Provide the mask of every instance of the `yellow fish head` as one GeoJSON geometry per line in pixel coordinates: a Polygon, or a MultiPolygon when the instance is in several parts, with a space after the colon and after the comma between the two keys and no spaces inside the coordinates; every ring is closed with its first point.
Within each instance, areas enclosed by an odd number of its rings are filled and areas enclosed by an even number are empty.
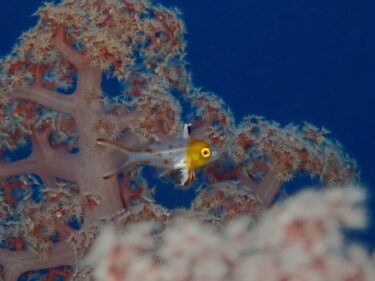
{"type": "Polygon", "coordinates": [[[211,145],[203,141],[199,140],[190,140],[187,145],[186,158],[186,162],[188,169],[193,169],[206,165],[211,162],[217,159],[217,152],[211,146],[211,145]]]}

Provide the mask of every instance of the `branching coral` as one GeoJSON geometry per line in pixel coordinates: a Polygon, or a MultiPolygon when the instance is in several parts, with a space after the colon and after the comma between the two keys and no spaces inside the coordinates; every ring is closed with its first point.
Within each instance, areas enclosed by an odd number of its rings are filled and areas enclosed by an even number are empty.
{"type": "MultiPolygon", "coordinates": [[[[40,18],[37,25],[20,36],[19,41],[8,55],[0,61],[0,182],[2,203],[0,211],[1,241],[0,262],[4,267],[5,281],[12,281],[25,271],[73,264],[78,279],[86,279],[90,270],[75,265],[86,255],[102,224],[117,221],[122,227],[132,222],[155,219],[164,227],[172,213],[184,212],[220,224],[223,220],[244,214],[256,216],[271,204],[281,185],[298,173],[308,173],[329,184],[350,182],[357,176],[355,162],[342,152],[341,147],[326,137],[327,131],[308,124],[284,127],[256,116],[246,117],[238,126],[223,100],[194,86],[186,68],[184,35],[185,30],[180,11],[176,9],[169,9],[146,0],[65,0],[58,4],[47,3],[34,14],[40,18]],[[199,178],[202,191],[189,210],[169,211],[158,205],[152,200],[152,190],[143,176],[141,167],[128,167],[120,178],[103,179],[102,175],[111,170],[124,160],[124,156],[96,144],[96,138],[104,137],[132,148],[140,150],[163,139],[174,138],[181,134],[183,119],[192,123],[192,137],[205,140],[221,152],[221,158],[201,170],[199,178]],[[102,85],[106,80],[116,81],[123,89],[116,93],[107,92],[102,85]],[[30,154],[18,159],[15,154],[32,146],[30,154]],[[181,101],[190,105],[190,115],[183,115],[181,101]],[[72,227],[72,220],[77,222],[78,231],[72,227]]],[[[176,175],[170,172],[169,177],[175,181],[176,175]]],[[[65,268],[60,275],[67,276],[65,268]]]]}

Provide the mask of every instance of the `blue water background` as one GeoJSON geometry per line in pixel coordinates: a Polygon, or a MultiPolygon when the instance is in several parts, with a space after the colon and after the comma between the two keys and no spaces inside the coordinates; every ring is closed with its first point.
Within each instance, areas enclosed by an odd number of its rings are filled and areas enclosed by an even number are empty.
{"type": "MultiPolygon", "coordinates": [[[[232,109],[237,119],[248,114],[257,114],[279,122],[283,125],[293,122],[307,121],[319,126],[323,126],[332,131],[331,137],[338,139],[343,145],[346,151],[356,159],[361,171],[361,181],[369,190],[369,203],[371,223],[368,231],[356,236],[368,245],[375,246],[375,225],[374,221],[375,205],[375,177],[374,172],[375,147],[375,116],[374,112],[375,98],[375,22],[374,18],[375,0],[333,0],[329,1],[267,0],[258,1],[250,0],[162,0],[162,4],[179,7],[183,12],[187,29],[188,57],[195,84],[222,97],[232,109]]],[[[0,32],[1,38],[0,55],[7,54],[20,34],[35,24],[36,18],[31,16],[43,1],[31,0],[3,1],[0,12],[0,32]]]]}

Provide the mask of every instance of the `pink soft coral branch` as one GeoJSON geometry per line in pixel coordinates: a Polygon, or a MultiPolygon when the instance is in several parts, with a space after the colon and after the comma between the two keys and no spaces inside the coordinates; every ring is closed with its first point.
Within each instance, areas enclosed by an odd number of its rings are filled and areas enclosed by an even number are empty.
{"type": "Polygon", "coordinates": [[[7,281],[16,281],[22,273],[36,269],[43,268],[50,268],[68,264],[70,264],[73,259],[74,261],[74,253],[72,247],[65,241],[63,241],[58,243],[52,248],[50,257],[48,259],[41,257],[36,257],[34,253],[30,251],[14,252],[2,249],[0,249],[0,262],[5,268],[5,276],[7,281]]]}
{"type": "MultiPolygon", "coordinates": [[[[5,191],[4,203],[0,208],[0,217],[10,230],[2,233],[9,249],[16,242],[16,252],[1,248],[0,261],[5,267],[5,281],[15,280],[24,271],[67,264],[74,265],[86,255],[101,226],[115,221],[122,228],[130,223],[153,219],[165,228],[170,217],[180,212],[171,212],[153,202],[152,195],[153,189],[149,188],[140,168],[127,167],[122,180],[115,177],[105,180],[101,177],[124,161],[125,156],[97,145],[96,140],[104,137],[139,150],[145,149],[150,145],[164,139],[179,137],[183,128],[181,100],[191,104],[191,113],[188,117],[193,127],[191,137],[204,140],[221,151],[221,158],[202,170],[200,181],[204,187],[186,213],[219,224],[227,220],[244,214],[256,217],[271,205],[281,185],[300,172],[318,176],[326,183],[345,183],[356,177],[355,163],[333,142],[324,137],[328,131],[309,125],[284,127],[257,116],[246,117],[241,124],[237,125],[230,110],[218,96],[202,91],[194,86],[186,69],[184,34],[184,25],[177,9],[168,9],[145,0],[125,0],[121,1],[101,0],[66,0],[56,5],[47,3],[36,12],[40,19],[36,27],[24,33],[10,55],[1,60],[0,80],[0,155],[21,148],[31,141],[32,152],[29,157],[16,161],[0,158],[0,181],[5,191]],[[104,75],[119,82],[124,87],[121,93],[107,93],[102,87],[104,75]],[[41,184],[44,201],[34,202],[27,187],[36,184],[41,184]],[[84,220],[81,229],[77,232],[67,225],[72,215],[84,220]],[[22,201],[16,200],[13,195],[21,189],[27,194],[22,201]],[[15,222],[5,219],[15,213],[19,214],[20,220],[15,222]],[[51,243],[51,234],[59,234],[60,242],[51,243]],[[60,94],[61,89],[70,90],[71,94],[60,94]],[[45,263],[40,257],[49,256],[45,263]]],[[[169,171],[160,174],[163,180],[177,182],[178,174],[169,171]]],[[[90,269],[76,269],[76,276],[89,275],[90,269]]]]}

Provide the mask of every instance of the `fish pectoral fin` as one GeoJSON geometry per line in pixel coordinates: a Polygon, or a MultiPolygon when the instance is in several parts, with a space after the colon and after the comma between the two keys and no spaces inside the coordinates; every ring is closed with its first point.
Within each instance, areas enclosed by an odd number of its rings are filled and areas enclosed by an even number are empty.
{"type": "Polygon", "coordinates": [[[184,168],[186,169],[181,169],[181,185],[185,186],[190,184],[190,183],[196,179],[195,173],[193,169],[192,169],[184,168]]]}

